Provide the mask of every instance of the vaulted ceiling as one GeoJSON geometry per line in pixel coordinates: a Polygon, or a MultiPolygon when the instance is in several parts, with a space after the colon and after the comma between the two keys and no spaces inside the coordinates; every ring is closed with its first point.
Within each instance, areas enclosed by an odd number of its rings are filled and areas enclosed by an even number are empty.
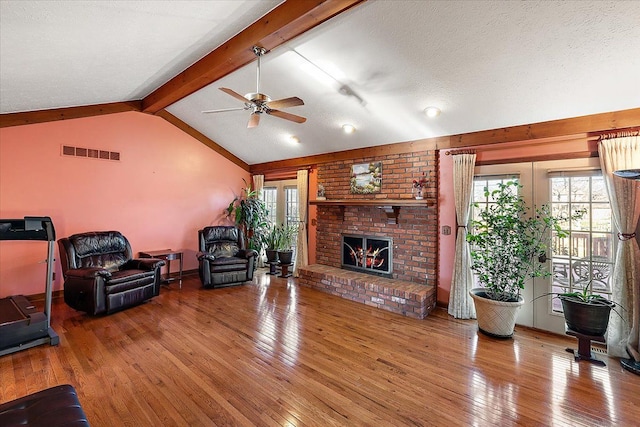
{"type": "Polygon", "coordinates": [[[19,113],[93,105],[99,113],[109,109],[104,104],[131,102],[131,108],[162,116],[187,127],[248,165],[319,154],[635,108],[640,106],[640,2],[600,1],[399,1],[377,0],[278,1],[266,0],[194,1],[39,1],[0,0],[0,112],[5,118],[19,113]],[[261,59],[260,91],[274,99],[298,96],[305,105],[282,109],[308,119],[303,125],[262,113],[259,127],[247,128],[250,110],[203,114],[203,110],[244,107],[239,100],[218,89],[225,86],[242,95],[256,91],[256,59],[250,48],[257,44],[270,50],[261,59]],[[441,115],[428,119],[423,110],[430,105],[441,109],[441,115]],[[347,122],[355,126],[356,132],[346,135],[340,127],[347,122]]]}

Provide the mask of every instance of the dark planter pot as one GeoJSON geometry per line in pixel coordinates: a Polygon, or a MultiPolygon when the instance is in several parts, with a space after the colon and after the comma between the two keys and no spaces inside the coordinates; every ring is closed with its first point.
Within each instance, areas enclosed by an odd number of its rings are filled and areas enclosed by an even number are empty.
{"type": "Polygon", "coordinates": [[[575,331],[586,335],[599,336],[603,336],[606,332],[608,325],[610,312],[614,304],[605,300],[600,300],[595,303],[587,303],[570,297],[560,296],[563,308],[565,320],[568,328],[575,331]]]}
{"type": "Polygon", "coordinates": [[[268,249],[264,252],[266,252],[267,260],[267,262],[278,262],[278,251],[272,249],[268,249]]]}
{"type": "Polygon", "coordinates": [[[278,251],[278,255],[279,261],[282,264],[292,264],[292,261],[293,251],[291,250],[287,251],[278,251]]]}

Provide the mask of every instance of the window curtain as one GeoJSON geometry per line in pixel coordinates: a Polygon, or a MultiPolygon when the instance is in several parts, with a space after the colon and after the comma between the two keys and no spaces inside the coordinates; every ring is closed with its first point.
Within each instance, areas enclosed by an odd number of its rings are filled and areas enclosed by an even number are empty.
{"type": "Polygon", "coordinates": [[[454,262],[454,269],[449,300],[448,313],[456,318],[467,319],[476,318],[475,309],[473,301],[469,295],[469,291],[473,286],[473,276],[471,270],[471,261],[469,244],[466,240],[467,232],[466,226],[469,221],[471,197],[473,186],[474,169],[476,153],[453,154],[453,167],[454,197],[457,223],[456,244],[454,262]]]}
{"type": "Polygon", "coordinates": [[[297,240],[295,260],[294,277],[299,277],[299,268],[308,265],[308,243],[306,221],[307,221],[308,199],[308,170],[297,170],[297,177],[298,210],[299,218],[299,226],[297,240]]]}
{"type": "Polygon", "coordinates": [[[621,304],[625,309],[617,309],[624,319],[614,313],[611,314],[608,330],[608,355],[625,358],[630,357],[640,363],[640,250],[635,236],[635,232],[640,216],[640,188],[637,181],[619,177],[613,174],[616,170],[640,169],[640,136],[624,136],[601,140],[598,147],[601,166],[609,197],[613,216],[613,223],[618,232],[618,243],[616,252],[614,269],[611,279],[614,302],[621,304]]]}
{"type": "MultiPolygon", "coordinates": [[[[252,179],[253,183],[253,188],[258,198],[261,198],[261,193],[264,186],[264,175],[253,175],[252,179]]],[[[257,267],[265,267],[265,262],[264,260],[265,256],[264,252],[264,248],[263,248],[257,259],[257,267]]]]}

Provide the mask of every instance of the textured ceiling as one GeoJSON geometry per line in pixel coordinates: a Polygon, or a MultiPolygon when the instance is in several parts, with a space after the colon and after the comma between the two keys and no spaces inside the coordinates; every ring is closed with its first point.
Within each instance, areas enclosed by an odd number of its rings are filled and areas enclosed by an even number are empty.
{"type": "MultiPolygon", "coordinates": [[[[242,103],[217,89],[226,86],[241,94],[256,90],[256,66],[254,62],[169,106],[167,110],[246,162],[252,164],[323,153],[640,107],[640,2],[636,1],[397,1],[369,0],[264,55],[260,91],[275,99],[298,95],[306,104],[285,110],[309,118],[301,125],[270,116],[262,117],[259,127],[247,130],[248,110],[204,115],[201,110],[237,107],[242,103]],[[441,116],[429,120],[421,111],[431,104],[442,108],[441,116]],[[358,130],[349,136],[340,131],[342,123],[352,123],[358,130]],[[343,95],[338,89],[346,84],[352,95],[343,95]],[[297,144],[287,140],[292,134],[301,140],[297,144]]],[[[271,9],[279,2],[259,1],[193,2],[9,2],[1,1],[0,85],[2,113],[140,99],[271,9]]]]}
{"type": "Polygon", "coordinates": [[[61,0],[51,1],[0,0],[0,113],[7,113],[135,100],[139,100],[265,14],[279,4],[281,0],[175,1],[106,1],[61,0]]]}

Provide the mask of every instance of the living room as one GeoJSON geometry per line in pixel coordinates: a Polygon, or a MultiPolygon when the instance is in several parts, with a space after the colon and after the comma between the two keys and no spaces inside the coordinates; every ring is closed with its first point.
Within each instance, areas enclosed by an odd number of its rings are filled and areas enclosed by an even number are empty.
{"type": "MultiPolygon", "coordinates": [[[[58,238],[89,230],[118,230],[128,237],[135,252],[164,248],[183,249],[186,278],[181,290],[174,283],[146,304],[108,316],[91,317],[66,307],[60,298],[54,298],[53,325],[62,338],[58,347],[42,346],[0,358],[1,403],[60,383],[73,383],[92,425],[134,424],[139,425],[316,425],[561,424],[631,424],[638,415],[638,377],[620,368],[617,358],[602,356],[608,364],[604,368],[575,361],[564,349],[575,344],[574,338],[542,332],[521,322],[513,341],[494,340],[478,334],[475,321],[454,319],[445,313],[450,300],[457,226],[455,212],[452,152],[474,148],[479,166],[597,157],[600,137],[618,131],[636,132],[640,127],[640,110],[637,106],[473,130],[411,140],[397,139],[384,144],[248,164],[189,126],[177,126],[163,114],[147,114],[124,98],[121,103],[88,105],[77,111],[63,103],[54,108],[3,112],[0,130],[0,217],[51,216],[58,238]],[[217,290],[203,290],[197,276],[198,230],[208,225],[230,224],[223,211],[254,174],[277,180],[302,168],[309,170],[309,199],[314,200],[319,182],[326,186],[328,200],[363,198],[348,193],[348,172],[352,164],[383,162],[382,198],[413,199],[411,182],[425,172],[430,179],[424,207],[401,207],[394,225],[379,208],[345,207],[346,222],[369,216],[371,224],[352,225],[369,233],[386,227],[399,245],[403,229],[418,229],[419,264],[401,279],[424,278],[435,290],[435,308],[424,320],[417,320],[323,294],[299,285],[296,278],[280,279],[261,274],[250,284],[217,290]],[[63,147],[118,153],[112,159],[65,155],[63,147]],[[561,402],[570,396],[593,400],[590,404],[561,402]],[[399,158],[412,162],[411,166],[393,169],[399,158]],[[479,362],[494,361],[490,368],[482,368],[479,362]],[[544,401],[545,415],[536,407],[544,401]]],[[[19,294],[42,296],[44,246],[39,242],[1,242],[0,247],[0,297],[19,294]]],[[[324,226],[319,210],[338,216],[339,208],[308,205],[309,265],[322,261],[329,239],[316,231],[324,226]]],[[[65,283],[60,265],[56,261],[53,293],[60,297],[65,283]]]]}

